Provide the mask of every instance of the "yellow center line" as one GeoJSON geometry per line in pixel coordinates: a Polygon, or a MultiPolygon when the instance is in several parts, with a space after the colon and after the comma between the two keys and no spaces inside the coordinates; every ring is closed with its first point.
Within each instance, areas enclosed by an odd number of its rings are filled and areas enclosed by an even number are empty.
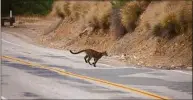
{"type": "Polygon", "coordinates": [[[77,74],[66,71],[63,69],[55,67],[44,66],[40,64],[32,62],[31,62],[17,58],[8,56],[3,56],[0,58],[5,59],[11,61],[21,63],[19,64],[29,65],[29,67],[35,67],[45,69],[56,72],[61,75],[69,76],[77,78],[86,80],[91,81],[93,81],[103,84],[116,87],[116,88],[123,89],[130,92],[135,92],[135,93],[143,95],[151,98],[154,99],[169,100],[169,98],[167,97],[162,96],[152,93],[139,89],[135,88],[120,84],[111,82],[104,80],[90,77],[77,74]]]}

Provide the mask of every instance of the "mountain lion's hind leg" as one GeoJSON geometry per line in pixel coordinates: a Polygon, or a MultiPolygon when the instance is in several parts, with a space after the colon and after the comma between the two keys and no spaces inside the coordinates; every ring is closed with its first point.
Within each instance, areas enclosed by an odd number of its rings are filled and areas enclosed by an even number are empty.
{"type": "Polygon", "coordinates": [[[91,57],[88,58],[88,62],[91,66],[92,64],[90,63],[91,57]]]}

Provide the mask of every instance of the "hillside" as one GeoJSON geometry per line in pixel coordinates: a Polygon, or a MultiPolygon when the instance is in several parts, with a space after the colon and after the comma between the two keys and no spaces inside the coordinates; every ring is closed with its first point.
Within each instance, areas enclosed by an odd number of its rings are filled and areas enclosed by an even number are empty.
{"type": "Polygon", "coordinates": [[[119,54],[123,52],[126,54],[126,58],[128,62],[133,63],[137,63],[148,66],[158,66],[156,65],[165,66],[192,66],[192,16],[191,18],[192,11],[192,7],[191,2],[188,6],[188,2],[182,1],[176,1],[168,2],[170,1],[166,1],[164,2],[152,2],[147,8],[144,13],[140,16],[140,20],[139,24],[133,33],[125,35],[121,40],[114,44],[110,51],[111,52],[115,54],[119,54]],[[174,14],[178,15],[180,10],[178,10],[182,8],[186,9],[185,15],[186,19],[190,22],[187,26],[187,30],[180,33],[174,37],[170,38],[164,38],[159,36],[155,36],[152,32],[154,27],[158,23],[168,14],[174,13],[174,14]],[[149,27],[146,26],[147,22],[149,25],[149,27]]]}
{"type": "Polygon", "coordinates": [[[123,61],[129,64],[133,64],[145,66],[180,67],[192,67],[192,1],[135,1],[127,2],[123,7],[122,5],[120,9],[121,22],[124,28],[125,29],[121,31],[126,31],[122,37],[118,39],[114,39],[112,34],[111,27],[113,23],[111,18],[113,10],[110,2],[108,1],[98,2],[100,1],[73,1],[69,2],[59,1],[55,1],[51,12],[47,17],[56,17],[56,14],[63,19],[61,23],[55,31],[40,36],[42,37],[37,37],[39,43],[53,48],[64,49],[71,49],[77,51],[82,49],[91,48],[96,50],[101,51],[107,50],[110,56],[116,55],[120,56],[125,59],[123,61]]]}

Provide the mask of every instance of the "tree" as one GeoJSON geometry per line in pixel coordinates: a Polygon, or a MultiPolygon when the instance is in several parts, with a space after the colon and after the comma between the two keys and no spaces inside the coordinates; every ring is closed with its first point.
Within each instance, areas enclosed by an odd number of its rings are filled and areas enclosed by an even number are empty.
{"type": "Polygon", "coordinates": [[[9,9],[10,11],[11,2],[10,1],[12,0],[2,0],[1,3],[1,15],[2,17],[9,16],[9,9]]]}
{"type": "Polygon", "coordinates": [[[2,0],[2,13],[6,15],[9,14],[9,9],[10,11],[9,7],[12,7],[13,13],[15,15],[45,15],[49,13],[49,11],[51,11],[53,0],[2,0]]]}

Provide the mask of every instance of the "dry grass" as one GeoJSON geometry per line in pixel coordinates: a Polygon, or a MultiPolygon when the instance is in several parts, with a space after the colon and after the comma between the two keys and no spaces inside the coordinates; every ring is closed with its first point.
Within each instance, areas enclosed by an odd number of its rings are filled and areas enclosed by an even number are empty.
{"type": "Polygon", "coordinates": [[[167,12],[165,12],[161,15],[161,19],[158,23],[153,26],[153,30],[152,30],[154,35],[163,37],[167,36],[166,37],[172,38],[187,31],[188,27],[192,26],[192,12],[191,8],[192,9],[190,5],[184,5],[180,7],[177,6],[175,10],[171,10],[174,9],[174,4],[171,4],[175,2],[170,2],[165,8],[167,8],[167,12]],[[168,10],[169,8],[170,10],[170,11],[168,10]]]}
{"type": "Polygon", "coordinates": [[[52,11],[50,15],[55,16],[55,15],[59,17],[64,18],[70,15],[70,13],[68,9],[69,9],[69,4],[70,3],[61,1],[57,0],[59,1],[55,1],[53,5],[52,11]]]}
{"type": "MultiPolygon", "coordinates": [[[[108,50],[109,54],[115,55],[119,55],[126,54],[126,58],[129,64],[139,64],[149,66],[157,66],[155,65],[164,66],[180,66],[178,65],[192,66],[192,27],[192,5],[191,1],[151,1],[147,8],[145,3],[142,2],[136,3],[140,5],[144,4],[141,11],[146,10],[138,16],[137,21],[138,23],[133,33],[131,34],[127,34],[118,41],[112,40],[109,34],[100,35],[105,32],[103,32],[99,35],[100,34],[85,35],[79,39],[78,32],[85,29],[90,21],[91,26],[97,29],[103,28],[108,30],[108,24],[110,24],[109,19],[111,15],[111,6],[109,2],[87,1],[83,3],[77,1],[78,4],[70,2],[68,7],[64,9],[71,11],[64,16],[66,18],[70,18],[74,20],[73,22],[69,21],[64,21],[63,23],[55,32],[56,35],[51,38],[52,34],[46,36],[47,39],[45,43],[47,43],[52,47],[66,49],[79,49],[92,48],[99,51],[108,50]],[[168,30],[172,30],[175,32],[179,32],[179,35],[174,38],[170,41],[164,38],[154,37],[151,32],[152,27],[155,34],[163,36],[167,33],[168,30]],[[77,9],[80,7],[74,7],[71,5],[76,5],[80,6],[84,5],[85,8],[77,9]],[[78,12],[71,12],[75,10],[78,12]],[[146,29],[146,31],[143,30],[146,29]]],[[[131,21],[126,18],[125,16],[125,20],[131,21]]],[[[65,12],[62,9],[61,12],[65,12]]],[[[169,33],[169,35],[174,33],[169,33]]],[[[63,9],[63,5],[61,8],[63,9]]],[[[125,13],[127,14],[131,12],[125,13]]]]}
{"type": "Polygon", "coordinates": [[[85,24],[90,24],[93,28],[98,30],[99,29],[108,29],[110,25],[110,21],[111,9],[111,4],[108,2],[94,2],[90,3],[92,4],[92,6],[88,12],[85,16],[86,17],[80,20],[85,20],[85,24]],[[96,4],[93,4],[91,3],[95,3],[96,4]]]}
{"type": "MultiPolygon", "coordinates": [[[[74,21],[81,20],[83,25],[79,25],[82,27],[84,27],[89,24],[95,29],[97,30],[99,29],[106,30],[104,29],[109,29],[110,23],[111,25],[110,20],[112,8],[111,3],[108,1],[103,2],[93,1],[56,1],[54,4],[53,11],[52,13],[59,16],[60,17],[65,18],[67,17],[74,21]]],[[[147,1],[133,1],[128,3],[122,8],[121,13],[122,18],[121,19],[124,26],[128,31],[131,30],[132,30],[136,27],[136,23],[139,17],[143,10],[145,10],[146,7],[149,2],[147,1]]]]}
{"type": "Polygon", "coordinates": [[[181,25],[182,31],[186,31],[188,27],[189,28],[192,28],[192,3],[190,4],[188,4],[179,11],[178,14],[178,16],[179,14],[178,19],[181,25]]]}
{"type": "Polygon", "coordinates": [[[101,29],[105,29],[109,28],[110,24],[111,8],[111,6],[109,5],[104,9],[100,9],[100,11],[98,11],[102,13],[99,13],[98,14],[98,21],[100,25],[99,25],[101,29]],[[102,10],[103,10],[103,11],[102,12],[102,10]]]}
{"type": "Polygon", "coordinates": [[[73,2],[68,2],[70,3],[69,6],[69,10],[71,14],[70,16],[72,18],[70,19],[77,20],[85,16],[88,12],[91,5],[88,4],[90,3],[83,1],[84,2],[71,1],[73,2]]]}
{"type": "Polygon", "coordinates": [[[122,23],[127,30],[128,31],[133,31],[133,30],[136,26],[136,22],[139,16],[139,13],[141,13],[141,9],[139,3],[136,1],[132,1],[134,2],[130,2],[125,5],[121,10],[121,16],[122,18],[121,19],[122,23]],[[131,30],[130,28],[131,26],[131,30]]]}
{"type": "Polygon", "coordinates": [[[162,29],[160,28],[162,27],[160,23],[159,23],[155,25],[154,24],[152,31],[152,32],[155,36],[159,36],[161,32],[162,29]]]}
{"type": "Polygon", "coordinates": [[[123,53],[130,59],[127,59],[128,63],[134,64],[138,63],[143,62],[142,65],[153,66],[159,65],[162,66],[180,66],[178,65],[192,66],[191,63],[192,55],[188,55],[193,53],[192,52],[192,27],[191,29],[192,21],[192,5],[191,1],[151,1],[151,2],[141,16],[140,14],[140,19],[139,24],[136,28],[132,34],[127,34],[110,49],[110,53],[120,55],[123,53]],[[169,36],[173,34],[177,36],[170,41],[166,38],[154,37],[154,35],[163,36],[167,36],[166,32],[170,30],[174,30],[173,31],[178,33],[179,34],[172,33],[174,32],[169,32],[169,36]],[[156,34],[152,35],[152,30],[156,34]],[[183,27],[188,29],[183,29],[183,27]],[[143,31],[146,29],[148,31],[143,31]],[[148,23],[147,25],[145,24],[148,23]]]}
{"type": "Polygon", "coordinates": [[[92,1],[56,1],[54,4],[53,10],[52,13],[54,15],[56,15],[63,18],[69,18],[73,21],[80,21],[81,23],[80,27],[87,27],[88,24],[94,28],[95,29],[108,29],[110,25],[111,6],[111,5],[109,1],[104,2],[92,1]]]}
{"type": "Polygon", "coordinates": [[[153,34],[157,35],[155,36],[160,36],[165,37],[166,35],[169,39],[169,37],[171,38],[177,36],[180,32],[181,29],[179,21],[177,19],[175,14],[174,13],[170,13],[166,15],[165,16],[160,23],[156,24],[153,28],[153,34]]]}
{"type": "Polygon", "coordinates": [[[85,13],[90,9],[86,9],[90,7],[88,6],[84,6],[88,4],[85,4],[85,2],[82,2],[68,1],[64,1],[58,0],[54,2],[52,12],[51,11],[52,15],[56,15],[63,18],[69,17],[74,20],[77,20],[81,16],[85,15],[83,14],[85,13]]]}
{"type": "Polygon", "coordinates": [[[133,1],[126,3],[126,4],[121,10],[121,19],[122,23],[127,30],[128,31],[130,32],[134,30],[134,29],[137,25],[137,22],[141,14],[146,8],[147,6],[150,2],[148,1],[133,1]]]}

